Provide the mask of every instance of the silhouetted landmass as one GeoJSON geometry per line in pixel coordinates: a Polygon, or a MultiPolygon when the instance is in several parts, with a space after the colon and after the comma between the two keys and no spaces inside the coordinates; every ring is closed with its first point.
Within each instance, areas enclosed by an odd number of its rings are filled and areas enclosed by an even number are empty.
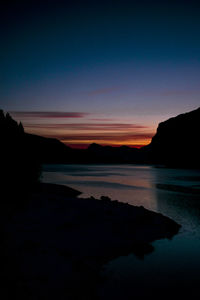
{"type": "Polygon", "coordinates": [[[1,237],[0,260],[1,267],[0,272],[0,280],[3,286],[2,293],[6,293],[8,299],[16,298],[19,294],[21,299],[94,299],[95,289],[99,282],[99,273],[103,264],[116,257],[133,252],[140,258],[154,250],[151,244],[155,239],[170,238],[178,232],[180,227],[176,222],[160,214],[149,211],[141,207],[137,207],[115,201],[103,196],[100,201],[92,197],[87,199],[77,197],[81,192],[64,186],[40,183],[39,179],[41,163],[56,163],[101,162],[112,163],[121,162],[126,163],[141,159],[139,150],[123,146],[118,148],[108,147],[92,144],[87,150],[74,150],[55,139],[50,139],[25,133],[22,125],[13,120],[10,116],[0,111],[0,123],[1,153],[0,157],[1,175],[1,188],[0,233],[1,237]]]}
{"type": "Polygon", "coordinates": [[[141,157],[139,149],[135,148],[131,148],[127,146],[114,147],[110,146],[101,146],[95,143],[90,145],[86,151],[86,156],[90,161],[106,163],[133,163],[141,160],[141,157]]]}
{"type": "Polygon", "coordinates": [[[164,165],[170,167],[183,167],[200,168],[200,145],[199,141],[200,107],[199,109],[177,116],[159,124],[157,131],[150,144],[140,149],[123,146],[119,147],[103,146],[96,144],[92,144],[86,149],[72,149],[56,139],[42,137],[24,132],[23,125],[18,123],[11,118],[9,114],[4,115],[0,110],[0,122],[1,156],[0,160],[2,181],[2,187],[8,194],[16,193],[22,190],[22,184],[24,193],[36,184],[38,180],[40,172],[40,165],[44,163],[68,163],[73,164],[84,163],[114,163],[146,163],[164,165]]]}
{"type": "MultiPolygon", "coordinates": [[[[196,110],[183,114],[177,116],[159,124],[157,131],[150,144],[140,149],[127,147],[127,146],[116,147],[106,146],[102,146],[95,144],[90,145],[87,150],[80,150],[77,161],[85,163],[143,163],[164,165],[168,167],[200,168],[200,145],[199,141],[200,129],[200,108],[196,109],[196,110]]],[[[75,154],[72,161],[76,161],[76,156],[75,154]]]]}
{"type": "Polygon", "coordinates": [[[87,149],[72,149],[56,139],[49,138],[45,138],[40,136],[30,134],[26,134],[26,139],[29,146],[33,149],[36,156],[41,163],[68,163],[72,164],[83,163],[83,164],[88,163],[128,163],[141,162],[143,161],[139,149],[135,148],[131,148],[126,146],[117,147],[107,146],[102,146],[94,143],[90,145],[87,149]]]}
{"type": "Polygon", "coordinates": [[[32,194],[26,207],[21,211],[17,211],[14,216],[7,220],[0,219],[0,225],[4,227],[6,238],[1,240],[3,252],[0,257],[1,268],[0,273],[0,278],[2,286],[1,293],[5,292],[9,299],[14,299],[20,295],[21,300],[34,299],[69,299],[67,300],[82,299],[92,300],[96,299],[96,289],[100,281],[99,274],[103,265],[109,261],[121,255],[126,255],[133,253],[140,258],[154,250],[151,244],[154,240],[165,238],[171,239],[179,230],[180,226],[172,220],[160,214],[146,210],[144,207],[138,207],[116,201],[112,201],[107,197],[101,197],[101,201],[92,197],[87,199],[75,197],[81,192],[62,186],[49,184],[40,184],[37,191],[32,194]]]}
{"type": "Polygon", "coordinates": [[[90,145],[88,149],[84,151],[88,154],[85,156],[87,162],[108,163],[146,163],[164,165],[170,167],[200,168],[200,145],[199,141],[200,135],[200,107],[199,109],[183,114],[179,115],[159,124],[157,131],[150,144],[140,149],[132,148],[126,146],[116,147],[102,146],[95,144],[90,145]]]}
{"type": "MultiPolygon", "coordinates": [[[[30,190],[34,189],[38,182],[40,174],[40,163],[37,158],[32,147],[27,143],[26,138],[27,135],[25,133],[23,127],[21,123],[19,124],[11,118],[9,114],[4,115],[3,111],[0,109],[0,139],[1,143],[0,150],[0,184],[1,188],[0,192],[2,196],[1,197],[1,209],[3,205],[8,207],[16,205],[16,196],[20,194],[20,200],[22,201],[24,195],[26,195],[30,190]],[[3,200],[7,197],[7,201],[3,200]],[[11,196],[15,196],[14,198],[11,196]]],[[[20,206],[20,201],[18,201],[17,205],[20,206]]]]}
{"type": "Polygon", "coordinates": [[[196,110],[186,113],[177,116],[159,124],[157,131],[150,144],[142,149],[140,150],[144,153],[144,157],[149,161],[158,164],[163,164],[170,167],[185,167],[200,168],[200,145],[199,141],[200,135],[200,108],[196,109],[196,110]]]}
{"type": "Polygon", "coordinates": [[[40,163],[61,163],[73,161],[73,156],[75,155],[73,149],[72,149],[61,142],[57,139],[51,138],[47,138],[36,135],[26,133],[25,136],[25,141],[27,145],[31,148],[34,153],[35,156],[40,163]]]}
{"type": "Polygon", "coordinates": [[[42,162],[53,163],[51,162],[70,163],[140,163],[161,164],[170,167],[185,167],[200,168],[200,145],[199,141],[200,123],[200,107],[199,109],[183,114],[177,116],[159,124],[157,131],[150,144],[140,149],[123,146],[119,147],[103,146],[94,143],[89,146],[88,149],[72,149],[66,146],[57,140],[38,137],[32,135],[28,135],[29,141],[36,150],[42,162]]]}

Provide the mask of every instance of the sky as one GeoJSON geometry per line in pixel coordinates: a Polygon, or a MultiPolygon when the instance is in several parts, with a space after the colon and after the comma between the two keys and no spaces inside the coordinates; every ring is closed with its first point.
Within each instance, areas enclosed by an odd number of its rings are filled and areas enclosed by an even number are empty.
{"type": "Polygon", "coordinates": [[[78,148],[84,148],[94,142],[104,145],[140,147],[149,143],[156,130],[158,123],[178,114],[198,108],[200,104],[200,5],[197,1],[125,1],[83,1],[41,1],[18,1],[1,2],[0,17],[1,30],[0,37],[1,44],[0,51],[0,108],[9,113],[18,121],[22,121],[26,132],[57,138],[68,145],[78,148]]]}

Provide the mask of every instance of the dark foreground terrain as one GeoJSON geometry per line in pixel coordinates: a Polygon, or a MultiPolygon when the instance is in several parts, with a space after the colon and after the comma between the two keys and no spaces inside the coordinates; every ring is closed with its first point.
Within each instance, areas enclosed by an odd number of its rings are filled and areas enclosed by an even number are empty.
{"type": "Polygon", "coordinates": [[[87,199],[76,197],[82,193],[63,186],[48,184],[40,184],[38,189],[27,202],[26,206],[6,215],[1,215],[1,264],[0,279],[2,286],[1,292],[5,295],[3,299],[58,299],[98,299],[97,288],[101,279],[99,275],[102,266],[116,257],[133,253],[140,258],[154,250],[151,244],[155,239],[172,238],[179,230],[180,226],[172,220],[160,214],[149,211],[141,207],[137,207],[111,200],[107,197],[102,197],[100,201],[91,197],[87,199]]]}

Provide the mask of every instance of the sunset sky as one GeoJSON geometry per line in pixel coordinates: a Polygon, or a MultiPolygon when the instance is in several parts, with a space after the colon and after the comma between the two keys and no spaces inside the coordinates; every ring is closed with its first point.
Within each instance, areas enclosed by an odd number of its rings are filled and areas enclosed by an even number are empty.
{"type": "Polygon", "coordinates": [[[156,130],[158,123],[172,116],[195,109],[200,106],[200,6],[199,1],[116,1],[23,1],[18,0],[1,4],[0,21],[2,29],[0,35],[1,43],[0,54],[0,107],[6,112],[10,112],[15,119],[22,122],[27,132],[49,137],[56,137],[65,143],[74,147],[85,147],[94,142],[104,145],[126,145],[139,147],[149,143],[156,130]]]}

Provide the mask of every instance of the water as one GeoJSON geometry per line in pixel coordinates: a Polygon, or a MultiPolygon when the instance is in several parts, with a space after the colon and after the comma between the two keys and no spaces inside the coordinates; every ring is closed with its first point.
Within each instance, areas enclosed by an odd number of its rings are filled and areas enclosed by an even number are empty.
{"type": "Polygon", "coordinates": [[[200,280],[200,186],[200,171],[194,170],[184,170],[157,168],[150,166],[116,165],[45,165],[43,172],[43,181],[68,185],[83,192],[82,197],[92,196],[99,198],[103,195],[134,205],[142,205],[146,208],[163,214],[173,219],[182,225],[180,233],[171,240],[164,239],[153,243],[155,251],[149,255],[145,256],[144,260],[138,260],[135,256],[131,254],[125,257],[120,257],[112,261],[103,268],[102,275],[104,279],[99,289],[99,299],[106,299],[146,299],[146,297],[152,296],[156,299],[166,299],[173,296],[177,298],[190,297],[190,299],[195,299],[199,288],[200,280]]]}

